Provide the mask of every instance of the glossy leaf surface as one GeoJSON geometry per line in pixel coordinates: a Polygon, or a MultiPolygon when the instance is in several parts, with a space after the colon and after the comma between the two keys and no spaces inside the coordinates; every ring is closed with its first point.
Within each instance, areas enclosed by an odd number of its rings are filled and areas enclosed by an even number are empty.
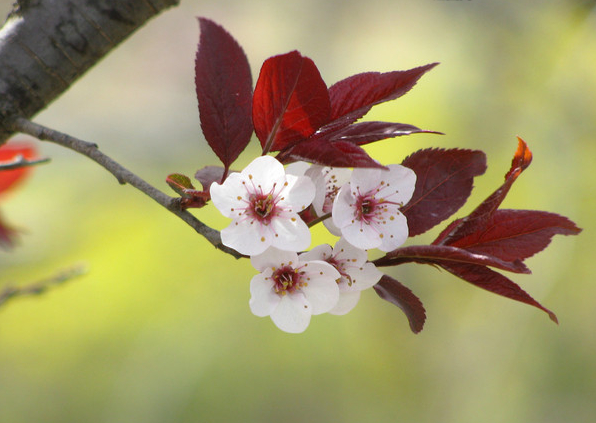
{"type": "Polygon", "coordinates": [[[263,64],[255,89],[253,101],[253,120],[256,134],[261,143],[264,152],[275,151],[286,149],[311,136],[318,129],[329,121],[330,113],[330,105],[327,87],[313,61],[295,51],[286,54],[272,57],[266,60],[263,64]]]}
{"type": "Polygon", "coordinates": [[[371,121],[356,123],[332,132],[324,132],[320,139],[332,141],[345,141],[353,143],[357,145],[364,145],[373,142],[385,139],[417,133],[435,133],[437,132],[423,130],[412,125],[406,124],[388,122],[371,121]]]}

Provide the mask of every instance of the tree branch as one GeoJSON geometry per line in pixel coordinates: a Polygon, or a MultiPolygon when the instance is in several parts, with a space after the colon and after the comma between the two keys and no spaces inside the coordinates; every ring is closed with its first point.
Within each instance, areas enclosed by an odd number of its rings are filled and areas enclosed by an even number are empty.
{"type": "Polygon", "coordinates": [[[68,88],[91,67],[122,41],[151,18],[171,6],[178,4],[179,0],[21,0],[17,0],[13,10],[0,30],[0,146],[12,133],[6,122],[16,116],[30,118],[44,108],[68,88]]]}
{"type": "Polygon", "coordinates": [[[151,185],[100,151],[96,144],[81,140],[30,121],[24,118],[15,118],[8,121],[7,127],[12,131],[25,133],[41,140],[52,142],[75,151],[86,156],[100,165],[114,176],[120,184],[129,184],[145,194],[185,222],[217,248],[237,258],[244,257],[237,252],[223,245],[218,231],[206,225],[189,212],[182,209],[180,205],[181,199],[169,196],[151,185]]]}
{"type": "Polygon", "coordinates": [[[53,276],[37,282],[20,287],[12,286],[8,286],[1,290],[0,291],[0,306],[7,302],[8,300],[19,296],[36,295],[43,293],[52,286],[62,284],[76,277],[83,275],[86,271],[84,266],[80,265],[61,272],[53,276]]]}

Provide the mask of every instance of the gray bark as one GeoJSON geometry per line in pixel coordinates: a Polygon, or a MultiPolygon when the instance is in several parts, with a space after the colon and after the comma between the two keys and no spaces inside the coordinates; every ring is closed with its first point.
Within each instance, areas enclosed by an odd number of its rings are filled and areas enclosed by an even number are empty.
{"type": "Polygon", "coordinates": [[[30,118],[43,109],[69,87],[78,78],[118,44],[148,20],[170,6],[178,4],[179,0],[18,0],[0,31],[0,146],[11,134],[10,121],[17,117],[30,118]]]}

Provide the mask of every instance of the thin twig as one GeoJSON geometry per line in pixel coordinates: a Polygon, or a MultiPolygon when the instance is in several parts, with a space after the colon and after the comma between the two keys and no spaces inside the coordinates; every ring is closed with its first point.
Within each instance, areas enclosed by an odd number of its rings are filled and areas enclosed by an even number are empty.
{"type": "Polygon", "coordinates": [[[330,213],[328,213],[321,216],[319,216],[314,219],[308,223],[308,226],[309,228],[331,217],[333,215],[330,213]]]}
{"type": "Polygon", "coordinates": [[[53,286],[62,284],[86,273],[86,266],[78,265],[45,279],[29,284],[22,286],[6,286],[4,289],[0,290],[0,306],[7,302],[7,301],[16,297],[23,296],[38,295],[45,292],[45,291],[53,286]]]}
{"type": "Polygon", "coordinates": [[[31,160],[26,159],[23,155],[17,155],[13,160],[6,162],[0,162],[0,171],[17,169],[25,167],[32,166],[49,162],[51,160],[48,158],[46,158],[31,160]]]}
{"type": "Polygon", "coordinates": [[[115,177],[120,184],[129,184],[148,196],[185,222],[217,248],[237,258],[243,257],[238,252],[223,245],[218,231],[206,225],[189,212],[180,208],[180,198],[171,197],[148,183],[100,151],[96,144],[81,140],[30,121],[24,118],[15,118],[9,124],[13,131],[27,134],[42,140],[51,142],[66,147],[86,156],[103,167],[115,177]]]}

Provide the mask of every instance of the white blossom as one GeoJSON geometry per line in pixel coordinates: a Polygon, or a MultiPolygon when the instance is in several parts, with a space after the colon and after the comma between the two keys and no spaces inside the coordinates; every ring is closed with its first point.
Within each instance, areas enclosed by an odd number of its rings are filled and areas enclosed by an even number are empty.
{"type": "MultiPolygon", "coordinates": [[[[341,187],[349,181],[352,170],[347,168],[343,168],[325,167],[317,165],[312,165],[304,174],[310,177],[315,185],[316,191],[312,204],[316,214],[320,217],[332,213],[333,203],[341,187]]],[[[326,228],[333,234],[337,236],[341,236],[341,230],[334,224],[332,219],[329,218],[322,221],[326,228]]]]}
{"type": "Polygon", "coordinates": [[[342,237],[335,245],[333,249],[327,244],[320,245],[307,252],[303,253],[299,256],[301,260],[322,260],[334,266],[341,276],[337,282],[339,289],[339,300],[337,304],[333,309],[328,312],[331,314],[342,315],[347,313],[355,307],[360,297],[360,292],[373,286],[378,282],[382,274],[373,264],[367,261],[367,255],[366,251],[356,248],[344,239],[342,237]]]}
{"type": "Polygon", "coordinates": [[[334,308],[338,302],[339,292],[337,281],[340,277],[339,272],[331,265],[324,261],[315,260],[309,261],[300,257],[294,252],[284,251],[271,247],[262,254],[251,257],[251,262],[255,268],[261,272],[253,277],[250,283],[251,298],[249,304],[252,312],[259,317],[270,316],[275,325],[286,332],[295,333],[303,332],[309,325],[311,316],[327,312],[334,308]]]}
{"type": "Polygon", "coordinates": [[[388,170],[382,169],[369,169],[357,168],[353,170],[350,181],[341,188],[335,199],[332,212],[333,222],[341,231],[342,236],[350,243],[359,249],[366,249],[377,248],[386,252],[393,250],[403,244],[408,236],[408,229],[406,217],[400,212],[400,208],[409,201],[413,194],[416,180],[416,175],[412,170],[400,165],[389,165],[388,170]]]}
{"type": "Polygon", "coordinates": [[[308,207],[314,198],[315,188],[311,180],[304,176],[287,175],[282,164],[271,156],[261,156],[252,161],[242,172],[230,174],[222,184],[213,183],[210,189],[211,199],[218,210],[225,216],[233,219],[230,225],[221,231],[222,243],[244,255],[258,255],[271,246],[290,251],[300,251],[309,247],[311,240],[309,228],[301,219],[298,213],[308,207]]]}

